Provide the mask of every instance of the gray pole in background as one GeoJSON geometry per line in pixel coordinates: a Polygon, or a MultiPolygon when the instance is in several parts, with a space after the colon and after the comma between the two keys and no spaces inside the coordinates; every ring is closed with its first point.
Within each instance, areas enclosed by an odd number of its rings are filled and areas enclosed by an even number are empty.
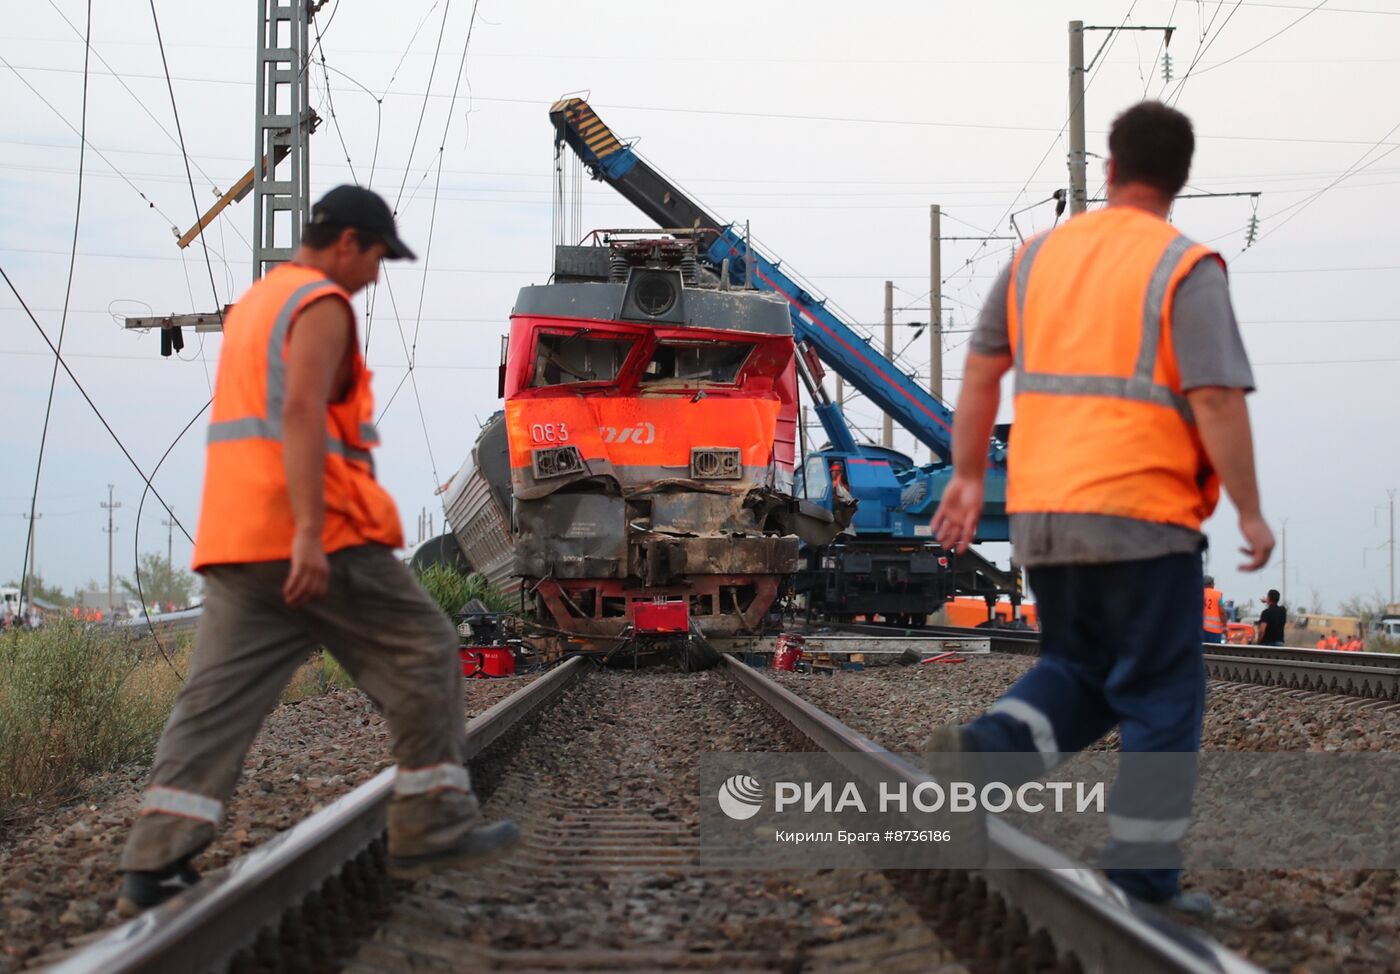
{"type": "MultiPolygon", "coordinates": [[[[941,259],[941,209],[939,205],[930,205],[930,302],[929,317],[930,339],[930,362],[929,389],[936,399],[943,400],[942,361],[941,259]]],[[[930,448],[930,460],[937,460],[936,454],[930,448]]]]}
{"type": "MultiPolygon", "coordinates": [[[[893,318],[893,282],[887,280],[884,284],[884,357],[892,363],[894,359],[893,338],[894,327],[893,318]]],[[[893,448],[893,419],[886,412],[883,416],[882,435],[882,445],[887,448],[893,448]]]]}
{"type": "Polygon", "coordinates": [[[801,408],[801,421],[799,427],[799,455],[797,459],[797,466],[803,466],[809,451],[808,440],[809,405],[803,404],[801,408]]]}
{"type": "Polygon", "coordinates": [[[1287,567],[1287,518],[1282,520],[1281,531],[1281,544],[1282,578],[1281,591],[1282,597],[1281,601],[1283,606],[1287,607],[1289,605],[1287,597],[1287,580],[1288,576],[1287,567]]]}
{"type": "Polygon", "coordinates": [[[1396,489],[1388,489],[1389,525],[1389,604],[1393,604],[1395,600],[1395,549],[1394,526],[1394,504],[1396,489]]]}
{"type": "MultiPolygon", "coordinates": [[[[36,576],[36,556],[35,523],[43,514],[37,512],[32,515],[25,513],[21,516],[29,522],[29,561],[28,574],[31,579],[36,576]]],[[[32,602],[32,591],[29,596],[32,602]]]]}
{"type": "Polygon", "coordinates": [[[1070,211],[1071,217],[1084,212],[1087,207],[1087,193],[1086,180],[1087,160],[1085,140],[1084,95],[1085,70],[1084,63],[1083,21],[1069,21],[1069,149],[1070,211]]]}
{"type": "Polygon", "coordinates": [[[113,543],[114,535],[118,529],[114,526],[113,519],[114,511],[122,506],[120,502],[113,502],[114,485],[108,483],[109,497],[107,502],[100,503],[100,507],[106,510],[108,514],[108,525],[104,530],[108,535],[108,567],[107,598],[107,610],[110,611],[113,605],[114,597],[113,572],[113,543]]]}
{"type": "Polygon", "coordinates": [[[173,519],[162,519],[162,525],[167,527],[167,570],[169,574],[172,585],[174,580],[173,561],[173,531],[174,523],[173,519]]]}

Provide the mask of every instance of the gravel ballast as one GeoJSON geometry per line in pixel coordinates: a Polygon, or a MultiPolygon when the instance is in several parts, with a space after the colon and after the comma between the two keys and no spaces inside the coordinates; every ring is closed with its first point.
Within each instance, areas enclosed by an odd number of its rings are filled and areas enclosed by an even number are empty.
{"type": "MultiPolygon", "coordinates": [[[[1400,971],[1400,882],[1390,870],[1228,871],[1187,871],[1185,886],[1212,894],[1222,914],[1201,928],[1269,970],[1296,973],[1400,971]]],[[[969,657],[966,663],[876,667],[826,676],[769,671],[777,681],[893,751],[916,751],[937,724],[966,722],[982,711],[1035,662],[1032,658],[995,654],[969,657]]],[[[1203,749],[1218,751],[1400,751],[1400,709],[1350,698],[1244,685],[1212,683],[1204,722],[1203,749]]],[[[1098,747],[1117,747],[1112,737],[1098,747]]]]}
{"type": "MultiPolygon", "coordinates": [[[[75,939],[120,921],[112,910],[120,877],[115,869],[129,829],[137,813],[148,768],[131,766],[88,778],[78,800],[32,808],[5,828],[0,848],[0,974],[29,966],[42,954],[67,946],[75,939]]],[[[356,690],[338,690],[280,706],[267,719],[245,762],[242,777],[216,841],[195,862],[206,875],[366,781],[391,764],[387,728],[366,696],[356,690]]],[[[468,682],[465,710],[470,718],[526,684],[529,676],[468,682]]]]}

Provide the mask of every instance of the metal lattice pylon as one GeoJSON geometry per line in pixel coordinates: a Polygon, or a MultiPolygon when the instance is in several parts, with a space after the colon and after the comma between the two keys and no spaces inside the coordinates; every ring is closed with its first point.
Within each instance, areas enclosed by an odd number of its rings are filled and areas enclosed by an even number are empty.
{"type": "Polygon", "coordinates": [[[298,246],[309,207],[309,146],[313,116],[309,103],[309,24],[311,13],[309,0],[257,0],[259,11],[255,118],[253,279],[290,258],[298,246]]]}

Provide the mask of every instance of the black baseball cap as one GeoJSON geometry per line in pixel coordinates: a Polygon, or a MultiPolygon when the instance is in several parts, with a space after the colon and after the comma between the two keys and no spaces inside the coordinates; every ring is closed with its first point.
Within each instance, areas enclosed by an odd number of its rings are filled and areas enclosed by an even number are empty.
{"type": "Polygon", "coordinates": [[[342,185],[331,190],[312,206],[310,224],[328,224],[365,230],[383,241],[387,248],[386,259],[401,259],[416,260],[416,256],[398,236],[392,212],[384,199],[372,191],[355,185],[342,185]]]}

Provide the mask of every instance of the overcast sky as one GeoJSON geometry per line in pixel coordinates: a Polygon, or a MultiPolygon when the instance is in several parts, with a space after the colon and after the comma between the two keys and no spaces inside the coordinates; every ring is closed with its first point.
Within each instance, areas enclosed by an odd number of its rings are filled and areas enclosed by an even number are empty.
{"type": "MultiPolygon", "coordinates": [[[[1278,529],[1287,518],[1289,602],[1388,592],[1387,490],[1400,485],[1400,453],[1393,444],[1400,396],[1400,239],[1394,223],[1400,191],[1400,5],[1379,0],[1264,2],[749,3],[727,4],[480,2],[457,97],[452,94],[472,12],[470,2],[330,0],[315,21],[324,35],[313,76],[313,105],[324,120],[312,143],[312,195],[354,179],[398,201],[402,234],[424,259],[390,269],[373,301],[369,359],[383,416],[379,469],[414,539],[420,509],[442,516],[433,490],[459,467],[495,399],[495,362],[516,290],[549,274],[553,149],[547,106],[562,93],[586,90],[603,120],[724,219],[751,221],[757,238],[860,322],[881,321],[885,278],[896,282],[897,321],[927,320],[929,203],[943,205],[945,236],[1005,236],[1013,210],[1023,233],[1050,225],[1053,208],[1038,204],[1066,182],[1067,23],[1177,27],[1170,48],[1174,80],[1163,89],[1160,32],[1089,32],[1088,149],[1101,157],[1111,117],[1145,95],[1171,97],[1197,124],[1194,191],[1258,192],[1259,241],[1245,250],[1250,198],[1184,200],[1173,216],[1184,233],[1218,247],[1229,263],[1235,305],[1259,387],[1251,401],[1266,516],[1278,529]]],[[[123,331],[122,315],[200,311],[234,300],[251,279],[252,198],[227,210],[196,245],[182,252],[173,238],[252,165],[256,1],[155,2],[194,187],[187,180],[149,3],[136,0],[93,3],[81,212],[63,349],[67,362],[138,465],[149,473],[208,398],[220,340],[190,340],[181,359],[160,359],[158,335],[123,331]]],[[[0,264],[54,342],[60,334],[80,166],[85,2],[43,0],[0,31],[0,264]]],[[[106,484],[116,486],[116,573],[130,574],[134,551],[166,551],[165,511],[149,496],[136,533],[143,482],[66,375],[59,373],[39,491],[36,558],[43,577],[68,588],[106,576],[106,484]]],[[[0,581],[19,575],[53,357],[11,291],[0,288],[0,581]]],[[[944,243],[947,392],[955,396],[969,324],[1010,245],[976,240],[944,243]]],[[[199,420],[169,453],[154,482],[190,534],[197,518],[205,425],[199,420]]],[[[1253,599],[1285,581],[1279,557],[1256,578],[1238,573],[1236,512],[1225,502],[1210,523],[1211,565],[1230,599],[1253,599]]],[[[583,191],[583,228],[645,225],[638,212],[596,182],[583,191]]],[[[918,338],[901,361],[926,376],[928,341],[918,338]]],[[[852,420],[878,434],[878,413],[853,403],[852,420]]],[[[174,529],[174,560],[188,563],[191,544],[174,529]]],[[[1090,157],[1090,194],[1101,186],[1101,159],[1090,157]]]]}

